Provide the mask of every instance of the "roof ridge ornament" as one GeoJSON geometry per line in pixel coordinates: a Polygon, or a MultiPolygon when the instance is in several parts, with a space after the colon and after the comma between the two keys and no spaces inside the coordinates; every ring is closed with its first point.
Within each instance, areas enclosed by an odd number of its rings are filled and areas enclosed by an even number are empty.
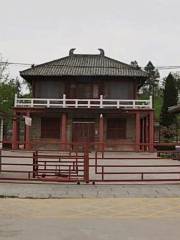
{"type": "Polygon", "coordinates": [[[75,52],[76,48],[73,48],[69,50],[69,56],[70,56],[74,55],[74,50],[75,52]]]}
{"type": "Polygon", "coordinates": [[[100,56],[104,56],[105,54],[104,50],[100,48],[97,49],[100,51],[100,56]]]}

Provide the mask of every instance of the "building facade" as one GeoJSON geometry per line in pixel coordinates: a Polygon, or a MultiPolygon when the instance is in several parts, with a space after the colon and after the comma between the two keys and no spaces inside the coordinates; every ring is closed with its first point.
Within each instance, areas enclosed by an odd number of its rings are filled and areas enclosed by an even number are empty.
{"type": "Polygon", "coordinates": [[[15,96],[13,125],[12,148],[17,149],[22,141],[26,149],[43,148],[65,148],[67,143],[74,143],[79,146],[83,143],[91,144],[92,148],[104,147],[110,149],[141,151],[153,151],[153,118],[152,99],[144,100],[138,100],[138,91],[147,79],[147,74],[143,71],[132,66],[110,58],[104,55],[104,51],[100,48],[100,54],[75,54],[74,49],[70,49],[69,56],[56,60],[32,67],[19,73],[32,87],[32,98],[19,98],[15,96]],[[20,120],[24,116],[32,118],[32,126],[24,125],[24,140],[20,139],[19,134],[22,124],[20,120]]]}

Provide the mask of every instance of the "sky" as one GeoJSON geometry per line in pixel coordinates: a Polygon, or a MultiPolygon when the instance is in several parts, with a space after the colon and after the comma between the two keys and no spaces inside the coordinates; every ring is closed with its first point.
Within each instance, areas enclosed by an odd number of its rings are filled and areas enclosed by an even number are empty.
{"type": "MultiPolygon", "coordinates": [[[[105,51],[105,55],[127,63],[137,59],[140,66],[145,66],[150,59],[155,66],[180,65],[180,1],[178,0],[111,0],[11,0],[0,0],[0,52],[5,60],[6,58],[11,62],[21,62],[37,64],[67,56],[70,48],[76,48],[76,53],[90,53],[94,54],[98,53],[98,48],[103,48],[105,51]]],[[[18,65],[10,67],[10,74],[14,77],[19,75],[19,71],[28,67],[18,65]]]]}

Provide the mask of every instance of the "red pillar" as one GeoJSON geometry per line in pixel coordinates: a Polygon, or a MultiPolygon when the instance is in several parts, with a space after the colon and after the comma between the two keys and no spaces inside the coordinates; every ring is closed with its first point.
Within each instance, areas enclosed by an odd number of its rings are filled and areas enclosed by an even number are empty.
{"type": "MultiPolygon", "coordinates": [[[[30,150],[31,149],[30,136],[30,126],[25,125],[25,148],[26,150],[30,150]]],[[[28,117],[30,117],[30,113],[28,111],[26,115],[28,117]]]]}
{"type": "MultiPolygon", "coordinates": [[[[144,132],[145,124],[145,118],[143,117],[141,121],[142,121],[141,135],[143,137],[141,139],[143,140],[141,141],[144,145],[145,141],[145,136],[144,132]]],[[[142,145],[142,150],[145,151],[145,147],[146,146],[142,145]]]]}
{"type": "Polygon", "coordinates": [[[148,150],[147,149],[147,140],[146,142],[147,138],[146,130],[147,126],[147,121],[145,120],[147,120],[145,116],[144,119],[144,131],[143,129],[144,135],[144,145],[145,143],[144,147],[144,151],[148,150]]]}
{"type": "Polygon", "coordinates": [[[62,145],[61,149],[64,150],[66,149],[67,145],[66,146],[67,142],[67,117],[66,113],[62,113],[61,124],[61,145],[62,145]]]}
{"type": "Polygon", "coordinates": [[[146,145],[146,150],[149,150],[149,144],[148,146],[149,140],[149,114],[146,118],[146,141],[147,147],[146,145]]]}
{"type": "Polygon", "coordinates": [[[14,113],[13,118],[12,134],[12,149],[14,150],[18,149],[18,125],[17,120],[18,122],[17,115],[18,114],[14,113]]]}
{"type": "Polygon", "coordinates": [[[104,142],[104,121],[103,114],[100,114],[99,123],[99,136],[100,150],[103,150],[104,142]]]}
{"type": "Polygon", "coordinates": [[[149,114],[149,151],[152,152],[154,151],[154,113],[152,110],[149,114]]]}
{"type": "Polygon", "coordinates": [[[136,138],[135,142],[136,146],[136,151],[140,151],[140,112],[136,112],[136,138]]]}

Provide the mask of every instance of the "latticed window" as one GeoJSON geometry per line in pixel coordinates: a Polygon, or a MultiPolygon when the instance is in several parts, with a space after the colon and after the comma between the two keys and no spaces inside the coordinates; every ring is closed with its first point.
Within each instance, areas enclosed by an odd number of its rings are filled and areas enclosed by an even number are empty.
{"type": "Polygon", "coordinates": [[[125,139],[126,137],[126,119],[124,118],[112,118],[107,120],[107,139],[125,139]]]}

